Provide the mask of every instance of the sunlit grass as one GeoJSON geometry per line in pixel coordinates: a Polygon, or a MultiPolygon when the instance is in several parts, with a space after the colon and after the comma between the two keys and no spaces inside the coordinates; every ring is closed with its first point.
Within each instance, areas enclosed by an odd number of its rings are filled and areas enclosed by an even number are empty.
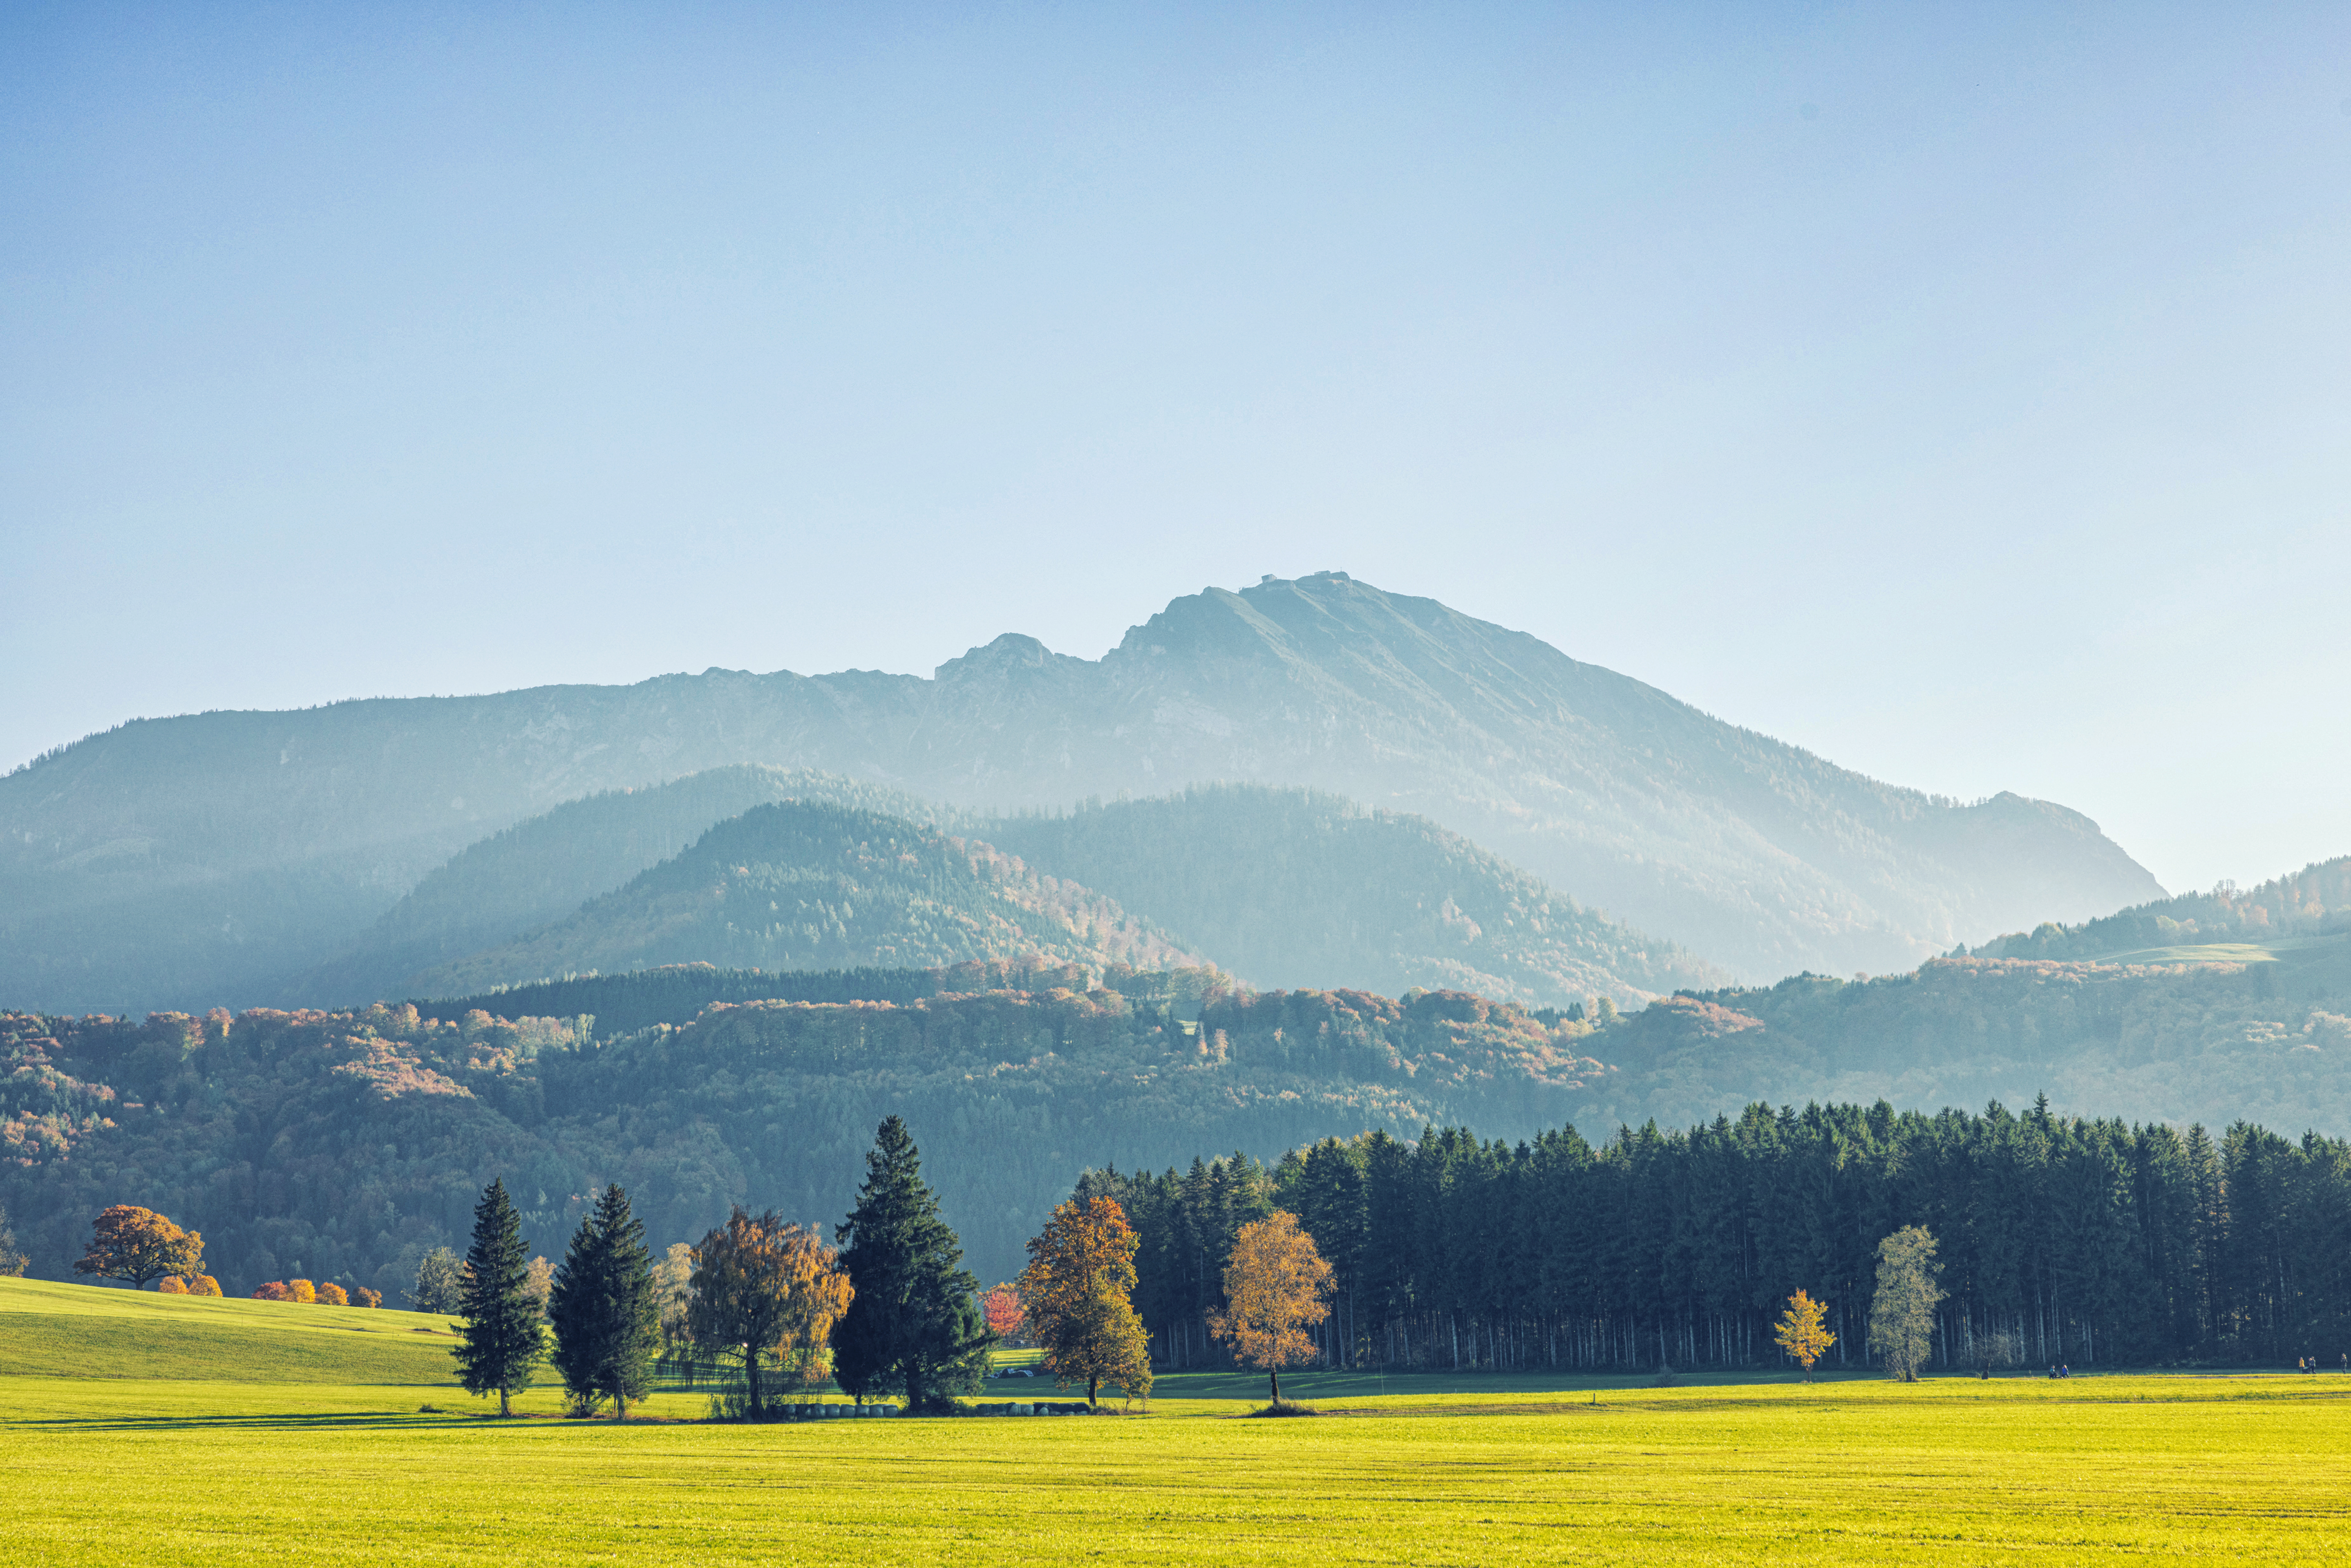
{"type": "MultiPolygon", "coordinates": [[[[1188,1563],[2071,1563],[2126,1560],[2311,1563],[2351,1561],[2351,1379],[2290,1375],[1940,1379],[1907,1386],[1857,1376],[1805,1385],[1779,1375],[1658,1389],[1649,1378],[1285,1376],[1284,1393],[1326,1410],[1322,1421],[1240,1419],[1265,1394],[1259,1377],[1170,1375],[1147,1416],[841,1421],[753,1427],[705,1424],[696,1396],[657,1396],[644,1423],[564,1421],[551,1390],[526,1396],[529,1418],[503,1423],[452,1386],[0,1377],[0,1560],[54,1563],[1055,1563],[1090,1559],[1188,1563]]],[[[75,1314],[0,1313],[0,1352],[23,1359],[22,1333],[75,1314]]],[[[285,1319],[288,1339],[319,1333],[285,1319]]]]}

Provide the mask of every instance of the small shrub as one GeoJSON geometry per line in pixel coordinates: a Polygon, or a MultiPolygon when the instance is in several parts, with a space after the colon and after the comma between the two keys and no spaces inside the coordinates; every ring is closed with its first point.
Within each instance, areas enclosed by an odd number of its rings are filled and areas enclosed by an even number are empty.
{"type": "Polygon", "coordinates": [[[186,1293],[192,1296],[202,1297],[221,1298],[224,1293],[216,1279],[209,1275],[198,1275],[183,1281],[186,1293]]]}
{"type": "Polygon", "coordinates": [[[157,1293],[184,1295],[188,1293],[185,1282],[179,1276],[164,1275],[156,1281],[157,1293]]]}
{"type": "Polygon", "coordinates": [[[1316,1416],[1323,1413],[1313,1407],[1293,1402],[1285,1401],[1270,1404],[1250,1412],[1252,1416],[1264,1417],[1316,1416]]]}
{"type": "Polygon", "coordinates": [[[343,1288],[333,1282],[320,1282],[316,1288],[316,1300],[318,1304],[341,1306],[349,1304],[349,1299],[343,1288]]]}
{"type": "Polygon", "coordinates": [[[289,1281],[287,1299],[301,1304],[315,1304],[317,1298],[316,1289],[312,1281],[305,1279],[296,1279],[289,1281]]]}
{"type": "Polygon", "coordinates": [[[363,1286],[352,1287],[350,1293],[351,1298],[350,1304],[366,1309],[377,1309],[381,1307],[382,1297],[381,1292],[363,1286]]]}
{"type": "Polygon", "coordinates": [[[253,1299],[267,1301],[287,1301],[293,1299],[288,1287],[282,1281],[268,1281],[256,1289],[252,1293],[253,1299]]]}

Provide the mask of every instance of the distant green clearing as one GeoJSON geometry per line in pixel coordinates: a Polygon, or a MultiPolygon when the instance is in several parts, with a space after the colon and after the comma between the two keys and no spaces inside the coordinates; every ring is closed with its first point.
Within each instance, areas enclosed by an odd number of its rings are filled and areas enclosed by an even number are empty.
{"type": "Polygon", "coordinates": [[[341,1384],[440,1382],[450,1377],[451,1320],[429,1314],[231,1299],[179,1297],[120,1289],[0,1278],[0,1375],[134,1379],[208,1378],[270,1383],[308,1382],[341,1384]]]}
{"type": "MultiPolygon", "coordinates": [[[[1096,1418],[901,1419],[738,1427],[686,1422],[494,1421],[454,1386],[348,1386],[286,1380],[257,1347],[336,1339],[287,1308],[240,1329],[233,1312],[203,1326],[242,1338],[249,1375],[220,1382],[0,1376],[0,1561],[56,1563],[1054,1563],[1089,1558],[1168,1563],[2070,1563],[2146,1558],[2278,1563],[2351,1561],[2351,1379],[2284,1375],[1797,1383],[1782,1376],[1658,1390],[1645,1381],[1303,1375],[1284,1384],[1333,1414],[1315,1421],[1244,1419],[1263,1386],[1254,1376],[1169,1376],[1148,1416],[1096,1418]]],[[[16,1303],[77,1287],[10,1286],[0,1309],[0,1351],[13,1365],[37,1356],[24,1342],[65,1322],[147,1322],[160,1333],[191,1324],[128,1309],[26,1312],[16,1303]]],[[[664,1395],[648,1408],[671,1418],[700,1415],[699,1399],[664,1395]]],[[[440,1339],[411,1364],[445,1380],[440,1339]]],[[[348,1336],[361,1353],[391,1350],[381,1333],[348,1336]]],[[[558,1402],[542,1389],[525,1406],[551,1414],[558,1402]]]]}

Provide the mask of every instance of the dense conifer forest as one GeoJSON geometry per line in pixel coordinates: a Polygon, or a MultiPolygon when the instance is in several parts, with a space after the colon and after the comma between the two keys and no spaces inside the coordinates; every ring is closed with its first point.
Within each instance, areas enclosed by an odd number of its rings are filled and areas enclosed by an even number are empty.
{"type": "Polygon", "coordinates": [[[1078,1192],[1117,1198],[1142,1237],[1136,1301],[1161,1358],[1176,1365],[1222,1363],[1206,1331],[1235,1230],[1276,1207],[1296,1213],[1334,1270],[1335,1313],[1322,1330],[1326,1355],[1383,1364],[1454,1367],[1734,1366],[1777,1364],[1769,1322],[1799,1288],[1829,1303],[1833,1364],[1868,1364],[1865,1327],[1878,1241],[1902,1226],[1923,1225],[1938,1239],[1945,1297],[1935,1328],[1937,1366],[2325,1361],[2351,1353],[2351,1143],[2311,1135],[2295,1142],[2242,1122],[2221,1133],[2061,1117],[2046,1109],[1898,1113],[1883,1103],[1746,1110],[1684,1132],[1621,1129],[1596,1146],[1571,1126],[1513,1143],[1432,1127],[1409,1143],[1381,1133],[1290,1150],[1269,1166],[1238,1154],[1149,1176],[1089,1171],[1078,1192]]]}

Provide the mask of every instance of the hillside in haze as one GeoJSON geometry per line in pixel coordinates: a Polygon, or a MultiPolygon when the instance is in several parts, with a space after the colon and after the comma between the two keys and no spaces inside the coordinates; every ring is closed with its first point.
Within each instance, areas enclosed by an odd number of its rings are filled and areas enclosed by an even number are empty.
{"type": "Polygon", "coordinates": [[[743,762],[825,769],[965,808],[1048,807],[1217,780],[1304,785],[1434,820],[1582,903],[1758,979],[1804,968],[1888,970],[1997,932],[2084,918],[2164,894],[2152,878],[2077,812],[2007,794],[1966,807],[1876,781],[1707,716],[1652,688],[1446,606],[1327,574],[1177,599],[1098,662],[1070,658],[1010,634],[919,677],[869,673],[671,675],[624,687],[557,686],[474,697],[367,700],[287,713],[225,712],[131,723],[72,745],[0,781],[0,995],[46,1008],[131,1008],[274,992],[287,976],[331,960],[433,869],[487,835],[569,800],[743,762]]]}
{"type": "Polygon", "coordinates": [[[1584,910],[1536,878],[1423,818],[1368,809],[1321,792],[1251,786],[1202,786],[1174,796],[981,821],[973,830],[1034,866],[1087,884],[1176,932],[1220,967],[1265,989],[1350,988],[1398,996],[1415,988],[1467,991],[1532,1007],[1564,1008],[1605,994],[1624,1007],[1679,988],[1720,986],[1729,977],[1702,958],[1584,910]]]}
{"type": "Polygon", "coordinates": [[[432,872],[362,934],[350,950],[289,981],[273,999],[281,1005],[331,1007],[410,995],[412,978],[426,969],[450,964],[565,919],[589,900],[616,890],[635,875],[684,851],[712,827],[755,806],[789,799],[847,805],[922,823],[934,823],[936,814],[927,803],[896,791],[822,773],[739,766],[712,769],[648,789],[601,792],[564,805],[474,843],[432,872]]]}
{"type": "Polygon", "coordinates": [[[1160,967],[1199,962],[1160,931],[1082,886],[1033,873],[982,842],[951,838],[897,818],[842,806],[789,800],[754,808],[709,830],[688,848],[539,932],[421,972],[412,983],[425,994],[451,995],[583,971],[620,971],[702,962],[725,969],[933,968],[975,961],[1033,956],[1050,961],[1160,967]]]}
{"type": "MultiPolygon", "coordinates": [[[[1694,956],[1580,908],[1531,876],[1421,818],[1373,810],[1315,792],[1248,786],[1214,787],[1065,815],[996,817],[935,810],[912,798],[828,775],[737,767],[643,790],[603,794],[558,808],[470,847],[428,876],[342,956],[286,987],[280,1004],[337,1008],[430,992],[423,974],[565,919],[753,800],[792,798],[866,805],[1007,848],[1036,872],[1093,888],[1259,988],[1352,988],[1395,995],[1416,987],[1465,989],[1531,1006],[1568,1007],[1604,994],[1626,1008],[1674,988],[1721,986],[1730,977],[1694,956]]],[[[714,951],[676,961],[715,961],[714,951]]]]}
{"type": "Polygon", "coordinates": [[[2070,925],[2050,921],[2032,931],[1998,938],[1975,950],[1977,957],[2089,960],[2139,954],[2159,956],[2168,949],[2243,944],[2264,946],[2281,941],[2295,942],[2351,933],[2351,857],[2337,857],[2241,892],[2226,883],[2206,894],[2187,894],[2070,925]]]}

